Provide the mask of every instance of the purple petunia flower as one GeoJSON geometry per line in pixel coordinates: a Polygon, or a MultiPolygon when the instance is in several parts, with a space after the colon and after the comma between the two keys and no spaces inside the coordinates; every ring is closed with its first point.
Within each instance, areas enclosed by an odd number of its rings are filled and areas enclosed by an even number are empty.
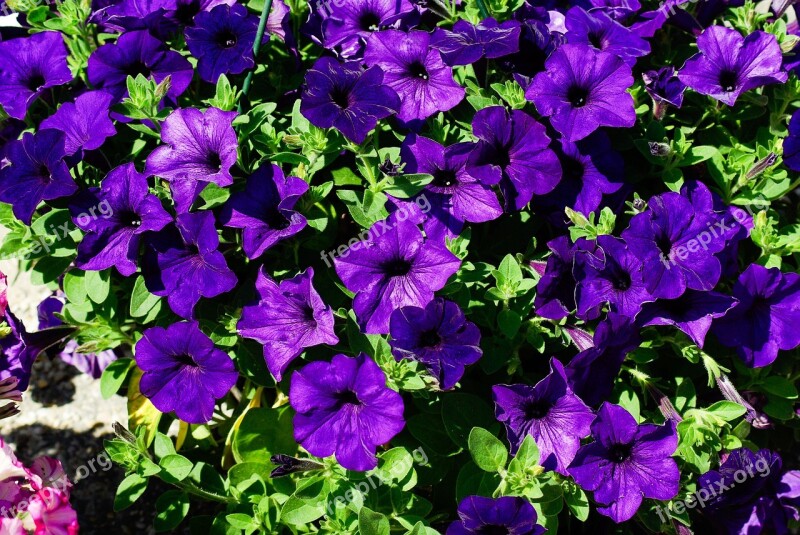
{"type": "Polygon", "coordinates": [[[619,57],[632,67],[636,62],[637,58],[646,55],[651,51],[649,43],[612,18],[602,10],[587,11],[577,6],[570,9],[566,14],[565,24],[567,29],[566,38],[569,44],[584,44],[592,47],[597,50],[611,53],[619,57]]]}
{"type": "Polygon", "coordinates": [[[301,113],[313,124],[321,128],[336,128],[352,141],[358,144],[362,143],[370,131],[376,126],[378,121],[397,112],[400,106],[400,100],[395,91],[383,84],[384,75],[380,67],[374,66],[364,71],[356,64],[341,64],[334,58],[322,56],[306,74],[304,88],[301,98],[301,113]]]}
{"type": "Polygon", "coordinates": [[[735,298],[714,292],[701,292],[693,290],[687,290],[683,295],[676,299],[668,300],[662,300],[644,305],[641,315],[636,319],[641,326],[668,325],[674,326],[689,336],[698,347],[703,347],[706,335],[711,327],[713,319],[723,317],[737,302],[735,298]]]}
{"type": "Polygon", "coordinates": [[[633,318],[638,314],[644,303],[656,300],[646,288],[643,278],[642,262],[631,252],[623,240],[609,235],[597,236],[596,245],[589,251],[583,251],[579,246],[575,254],[582,256],[583,267],[576,290],[577,316],[582,319],[596,319],[600,314],[602,306],[608,304],[611,311],[633,318]]]}
{"type": "Polygon", "coordinates": [[[733,347],[748,366],[753,367],[767,366],[775,361],[779,350],[791,350],[800,344],[800,276],[795,273],[783,273],[777,268],[766,268],[757,264],[751,264],[740,276],[733,289],[733,295],[739,302],[727,315],[714,321],[712,328],[718,340],[727,347],[733,347]]]}
{"type": "Polygon", "coordinates": [[[391,311],[404,306],[424,307],[434,298],[434,292],[442,288],[460,266],[460,260],[449,251],[441,241],[426,240],[417,225],[408,219],[391,216],[385,221],[376,223],[369,231],[370,238],[348,248],[345,253],[335,259],[335,269],[345,286],[351,291],[356,292],[353,307],[363,331],[372,334],[388,333],[391,311]]]}
{"type": "Polygon", "coordinates": [[[28,108],[46,89],[70,82],[73,78],[67,63],[67,50],[62,36],[59,32],[47,31],[22,38],[13,39],[0,43],[0,104],[9,116],[21,120],[25,118],[28,108]]]}
{"type": "Polygon", "coordinates": [[[463,375],[466,366],[475,363],[481,358],[482,352],[479,346],[480,340],[480,331],[475,324],[467,320],[457,304],[440,298],[435,298],[424,308],[409,306],[395,309],[390,318],[390,328],[392,353],[397,360],[407,358],[421,362],[439,381],[441,389],[446,390],[453,388],[463,375]]]}
{"type": "Polygon", "coordinates": [[[291,361],[301,354],[304,348],[322,344],[335,345],[339,341],[333,330],[334,319],[331,308],[324,303],[312,284],[314,273],[312,267],[290,279],[277,283],[267,275],[265,269],[260,271],[255,285],[260,299],[257,304],[244,307],[237,328],[242,336],[254,339],[262,344],[266,363],[273,376],[279,381],[291,361]]]}
{"type": "Polygon", "coordinates": [[[575,297],[576,282],[573,273],[573,266],[576,248],[572,246],[568,236],[561,236],[546,243],[552,253],[548,258],[542,275],[536,287],[537,291],[534,306],[537,315],[556,321],[568,316],[576,308],[575,297]]]}
{"type": "Polygon", "coordinates": [[[566,475],[566,469],[572,461],[580,446],[581,439],[589,435],[590,426],[595,415],[569,387],[563,366],[557,359],[551,358],[551,372],[534,386],[520,384],[512,385],[497,385],[492,387],[497,419],[505,425],[512,452],[516,452],[521,445],[526,435],[531,435],[535,441],[540,453],[540,464],[545,468],[566,475]]]}
{"type": "Polygon", "coordinates": [[[645,497],[660,500],[668,500],[676,496],[679,490],[680,473],[677,464],[671,457],[677,448],[678,438],[674,423],[670,420],[663,426],[648,424],[637,425],[636,421],[630,413],[621,406],[603,403],[591,427],[592,435],[595,441],[580,448],[568,471],[582,488],[594,492],[594,499],[599,503],[598,512],[609,517],[617,523],[626,521],[633,517],[645,497]]]}
{"type": "Polygon", "coordinates": [[[677,108],[681,107],[686,86],[677,76],[673,67],[669,66],[655,71],[645,71],[642,76],[645,85],[645,89],[654,102],[653,114],[655,118],[662,119],[669,104],[677,108]]]}
{"type": "Polygon", "coordinates": [[[159,83],[169,76],[170,84],[167,96],[174,100],[187,89],[192,80],[193,72],[191,64],[178,53],[165,47],[162,42],[151,36],[146,30],[123,33],[116,42],[103,45],[93,52],[88,61],[88,77],[93,87],[110,92],[117,102],[127,95],[126,81],[128,76],[136,77],[140,74],[159,83]]]}
{"type": "Polygon", "coordinates": [[[158,410],[165,413],[174,411],[177,417],[188,423],[203,424],[211,420],[216,400],[225,396],[236,383],[238,374],[230,357],[224,352],[216,348],[212,340],[201,331],[196,321],[175,323],[166,328],[154,327],[145,330],[135,349],[136,364],[144,372],[141,378],[140,387],[142,394],[148,398],[158,410]]]}
{"type": "Polygon", "coordinates": [[[528,88],[533,77],[545,69],[545,62],[555,49],[559,47],[565,40],[563,34],[557,32],[553,32],[548,28],[547,23],[549,16],[546,12],[542,21],[537,18],[525,18],[521,19],[522,29],[518,52],[502,58],[498,60],[499,65],[505,70],[513,73],[513,77],[524,90],[528,88]]]}
{"type": "Polygon", "coordinates": [[[604,195],[610,195],[617,192],[623,187],[624,161],[621,155],[613,149],[610,139],[605,132],[598,131],[575,143],[561,141],[561,149],[556,148],[562,170],[562,178],[554,190],[546,195],[534,198],[533,204],[534,210],[547,212],[548,221],[563,228],[567,222],[563,208],[568,207],[588,217],[590,213],[598,211],[602,204],[604,195]]]}
{"type": "Polygon", "coordinates": [[[796,171],[800,171],[800,111],[795,111],[791,118],[788,127],[788,135],[783,142],[783,163],[790,169],[796,171]]]}
{"type": "Polygon", "coordinates": [[[109,116],[109,112],[113,99],[112,94],[102,91],[90,91],[76,98],[74,103],[68,102],[61,105],[55,114],[41,122],[40,129],[52,128],[63,131],[66,135],[65,142],[65,150],[67,155],[72,155],[81,150],[93,150],[102,146],[106,139],[115,135],[116,130],[109,116]]]}
{"type": "Polygon", "coordinates": [[[550,138],[546,135],[544,127],[529,115],[520,110],[507,111],[503,106],[491,106],[478,111],[474,116],[472,125],[474,134],[479,140],[467,163],[466,169],[468,173],[488,185],[499,184],[504,197],[506,211],[521,210],[530,202],[534,194],[543,195],[553,190],[561,178],[561,171],[557,156],[549,147],[550,138]]]}
{"type": "Polygon", "coordinates": [[[639,0],[577,0],[574,4],[582,7],[587,11],[598,12],[602,11],[615,20],[623,20],[642,9],[639,0]]]}
{"type": "Polygon", "coordinates": [[[567,141],[572,142],[585,138],[601,126],[622,127],[632,127],[635,121],[634,99],[626,91],[634,83],[630,67],[619,57],[609,53],[598,51],[589,46],[580,44],[566,44],[558,48],[546,61],[546,71],[536,75],[526,93],[526,97],[534,102],[539,113],[550,118],[551,124],[567,141]]]}
{"type": "Polygon", "coordinates": [[[147,288],[152,293],[159,296],[166,296],[171,309],[178,315],[186,319],[193,319],[195,306],[201,297],[212,298],[231,290],[237,285],[237,276],[228,268],[224,255],[217,250],[219,243],[219,237],[214,225],[214,216],[212,212],[205,212],[179,214],[176,219],[176,225],[167,227],[154,237],[146,252],[143,272],[147,288]]]}
{"type": "Polygon", "coordinates": [[[425,173],[433,176],[433,181],[426,186],[421,195],[425,195],[432,207],[423,225],[427,235],[434,237],[443,233],[451,238],[460,232],[465,221],[474,222],[483,222],[495,219],[502,215],[502,209],[496,195],[490,186],[480,182],[466,171],[466,163],[473,147],[472,143],[459,143],[446,147],[428,138],[412,134],[406,138],[401,148],[401,159],[405,164],[404,173],[425,173]]]}
{"type": "Polygon", "coordinates": [[[520,47],[521,25],[519,21],[512,20],[499,23],[493,18],[487,18],[474,25],[465,20],[459,20],[454,24],[452,31],[441,28],[437,28],[433,34],[430,46],[438,50],[441,54],[443,60],[448,66],[468,65],[476,62],[484,57],[492,59],[517,53],[520,47]]]}
{"type": "Polygon", "coordinates": [[[386,376],[377,364],[362,353],[354,358],[336,354],[330,363],[320,361],[312,362],[292,374],[289,396],[291,406],[296,412],[293,423],[295,440],[314,456],[321,457],[335,456],[337,461],[348,470],[365,471],[377,467],[376,447],[388,442],[404,428],[402,397],[386,385],[386,376]]]}
{"type": "MultiPolygon", "coordinates": [[[[174,0],[173,4],[169,10],[165,13],[165,17],[176,22],[182,26],[193,26],[195,16],[202,12],[208,12],[220,5],[227,5],[231,6],[235,4],[235,0],[174,0]]],[[[273,1],[273,9],[271,13],[275,11],[275,8],[279,1],[273,1]]]]}
{"type": "Polygon", "coordinates": [[[582,351],[565,366],[569,387],[589,405],[596,406],[611,395],[615,380],[628,353],[638,348],[641,341],[638,326],[633,323],[632,318],[611,312],[597,327],[593,336],[593,347],[582,351]]]}
{"type": "Polygon", "coordinates": [[[447,530],[445,535],[470,535],[498,533],[513,535],[540,535],[546,531],[544,527],[537,525],[537,513],[529,501],[521,497],[504,496],[495,499],[481,496],[468,496],[461,501],[458,507],[459,520],[451,523],[447,530]]]}
{"type": "Polygon", "coordinates": [[[199,12],[194,18],[194,26],[185,28],[186,43],[192,55],[198,59],[197,69],[200,76],[206,82],[215,83],[221,74],[238,74],[254,67],[255,63],[253,50],[258,26],[258,18],[250,14],[245,6],[238,4],[229,5],[221,4],[208,11],[199,12]]]}
{"type": "Polygon", "coordinates": [[[14,215],[21,221],[30,225],[34,211],[39,203],[44,200],[52,200],[69,196],[79,190],[63,160],[65,153],[64,147],[65,134],[57,130],[45,129],[33,134],[25,132],[21,140],[15,140],[9,144],[6,156],[10,164],[0,169],[0,201],[12,204],[14,215]]]}
{"type": "Polygon", "coordinates": [[[175,0],[120,0],[95,11],[89,21],[102,26],[105,30],[122,33],[138,30],[147,30],[155,36],[166,36],[171,29],[169,22],[165,18],[165,14],[175,7],[175,0]]]}
{"type": "Polygon", "coordinates": [[[231,124],[237,112],[227,112],[211,107],[203,112],[194,108],[177,109],[168,116],[162,124],[161,139],[165,144],[156,148],[147,158],[145,173],[149,175],[156,175],[169,181],[175,204],[178,212],[188,211],[192,204],[207,185],[212,182],[221,187],[229,186],[234,182],[230,171],[237,161],[238,138],[231,124]]]}
{"type": "Polygon", "coordinates": [[[697,92],[710,96],[730,106],[734,105],[739,95],[751,89],[765,85],[786,82],[788,75],[782,71],[782,52],[775,36],[758,30],[743,38],[737,30],[720,26],[712,26],[704,31],[696,40],[700,52],[688,60],[678,74],[680,81],[697,92]]]}
{"type": "Polygon", "coordinates": [[[730,452],[718,470],[711,470],[698,478],[698,489],[705,489],[710,498],[706,503],[704,512],[720,532],[745,534],[768,533],[787,535],[791,532],[790,525],[800,519],[800,471],[795,470],[787,471],[782,470],[782,460],[778,454],[765,449],[753,452],[743,447],[730,452]]]}
{"type": "Polygon", "coordinates": [[[243,229],[243,249],[248,258],[256,259],[279,241],[295,235],[306,227],[308,220],[293,208],[300,198],[308,189],[308,183],[296,177],[285,177],[280,167],[274,164],[265,164],[249,177],[244,190],[240,192],[233,193],[221,212],[220,221],[223,225],[243,229]]]}
{"type": "Polygon", "coordinates": [[[335,3],[321,4],[317,11],[316,16],[321,17],[321,23],[322,46],[327,49],[338,48],[344,58],[356,58],[363,50],[363,46],[370,35],[382,29],[409,22],[418,15],[413,3],[408,0],[344,0],[335,3]]]}
{"type": "Polygon", "coordinates": [[[173,221],[171,216],[165,211],[157,197],[149,193],[146,176],[137,172],[133,163],[127,163],[112,170],[102,182],[100,188],[93,188],[80,197],[77,202],[70,206],[73,220],[80,229],[87,233],[79,245],[76,266],[84,270],[100,271],[113,267],[124,276],[129,276],[136,272],[141,238],[145,232],[160,230],[173,221]],[[100,207],[100,214],[89,216],[91,207],[100,207]]]}
{"type": "Polygon", "coordinates": [[[414,30],[408,33],[396,30],[387,30],[372,34],[368,39],[364,56],[364,60],[368,66],[378,65],[384,72],[384,83],[393,89],[399,96],[401,100],[399,112],[397,116],[401,121],[423,120],[440,111],[448,111],[461,102],[465,95],[465,89],[455,82],[451,68],[444,64],[438,51],[430,46],[431,35],[425,31],[414,30]]]}
{"type": "Polygon", "coordinates": [[[691,201],[678,193],[669,192],[650,198],[647,210],[633,217],[628,228],[621,233],[629,248],[644,263],[644,275],[647,288],[655,297],[670,299],[678,298],[687,288],[705,291],[713,289],[719,280],[721,273],[721,264],[714,254],[720,252],[725,246],[724,235],[719,232],[709,211],[696,209],[691,201]]]}

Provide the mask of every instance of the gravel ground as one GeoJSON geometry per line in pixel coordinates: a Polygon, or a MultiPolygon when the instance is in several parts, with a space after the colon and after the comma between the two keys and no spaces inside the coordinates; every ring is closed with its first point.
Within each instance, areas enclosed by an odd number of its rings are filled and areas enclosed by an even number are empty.
{"type": "MultiPolygon", "coordinates": [[[[129,509],[119,513],[113,513],[112,506],[116,487],[124,476],[123,470],[115,466],[105,470],[97,458],[103,451],[103,440],[114,437],[110,427],[114,421],[127,422],[126,400],[118,395],[107,401],[100,396],[99,382],[84,374],[59,359],[42,355],[34,366],[31,383],[20,407],[21,414],[0,421],[0,435],[14,447],[19,458],[26,463],[40,455],[54,456],[61,461],[74,484],[71,495],[71,501],[78,514],[81,534],[107,534],[114,528],[118,534],[144,534],[152,532],[153,505],[162,488],[150,488],[142,499],[129,509]]],[[[8,299],[10,308],[24,323],[28,330],[37,330],[36,306],[49,293],[46,288],[33,286],[26,273],[18,273],[16,262],[0,261],[0,270],[8,276],[8,299]]],[[[0,226],[0,238],[6,232],[0,226]]]]}

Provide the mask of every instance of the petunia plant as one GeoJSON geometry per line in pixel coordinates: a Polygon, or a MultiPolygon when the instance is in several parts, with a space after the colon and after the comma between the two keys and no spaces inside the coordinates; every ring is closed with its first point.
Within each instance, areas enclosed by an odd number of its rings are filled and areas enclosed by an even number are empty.
{"type": "MultiPolygon", "coordinates": [[[[6,229],[0,251],[51,293],[38,307],[39,325],[22,325],[0,287],[0,417],[23,410],[36,358],[60,358],[96,379],[102,396],[127,398],[128,421],[108,423],[117,435],[101,445],[123,473],[114,498],[115,511],[155,492],[154,530],[198,534],[398,534],[685,533],[784,534],[800,530],[800,471],[795,445],[800,438],[797,380],[800,375],[800,28],[792,2],[649,0],[329,0],[62,0],[54,3],[11,2],[18,26],[0,29],[0,222],[6,229]]],[[[71,509],[68,490],[45,497],[42,471],[63,476],[61,465],[45,458],[27,468],[2,447],[0,533],[77,533],[84,512],[71,509]]]]}

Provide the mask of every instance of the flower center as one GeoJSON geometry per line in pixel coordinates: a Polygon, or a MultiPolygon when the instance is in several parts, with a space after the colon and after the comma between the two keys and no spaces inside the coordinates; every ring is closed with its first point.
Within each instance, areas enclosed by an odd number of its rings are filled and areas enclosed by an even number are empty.
{"type": "Polygon", "coordinates": [[[269,213],[266,219],[268,225],[271,229],[278,230],[283,230],[290,226],[290,222],[277,208],[269,213]]]}
{"type": "Polygon", "coordinates": [[[504,170],[510,163],[510,152],[508,148],[504,146],[499,145],[495,145],[494,149],[494,153],[491,158],[491,163],[500,167],[504,170]]]}
{"type": "Polygon", "coordinates": [[[429,76],[428,72],[424,64],[420,61],[415,61],[408,66],[408,74],[413,77],[419,78],[424,80],[428,80],[429,76]]]}
{"type": "Polygon", "coordinates": [[[431,184],[438,187],[450,187],[456,185],[458,182],[455,171],[450,169],[437,169],[433,174],[433,180],[431,184]]]}
{"type": "Polygon", "coordinates": [[[193,0],[192,1],[179,3],[175,13],[175,18],[181,23],[188,26],[193,20],[194,16],[200,12],[200,2],[193,0]]]}
{"type": "Polygon", "coordinates": [[[668,258],[670,256],[672,249],[672,243],[668,236],[664,235],[656,237],[656,244],[663,256],[668,258]]]}
{"type": "Polygon", "coordinates": [[[380,18],[376,13],[370,11],[366,11],[359,16],[358,24],[359,28],[363,31],[367,31],[371,32],[379,30],[380,18]]]}
{"type": "Polygon", "coordinates": [[[51,182],[52,176],[50,170],[45,163],[41,163],[38,170],[38,175],[46,182],[51,182]]]}
{"type": "Polygon", "coordinates": [[[567,94],[567,98],[570,103],[575,107],[582,107],[586,104],[589,95],[588,90],[578,86],[573,86],[569,88],[567,94]]]}
{"type": "Polygon", "coordinates": [[[386,262],[381,266],[385,274],[391,277],[405,276],[411,269],[411,263],[404,259],[400,258],[386,262]]]}
{"type": "Polygon", "coordinates": [[[441,343],[441,338],[436,330],[429,330],[421,333],[419,339],[419,346],[426,348],[431,348],[436,346],[441,343]]]}
{"type": "Polygon", "coordinates": [[[336,87],[330,92],[329,96],[333,103],[343,109],[347,109],[350,105],[350,98],[349,92],[340,87],[336,87]]]}
{"type": "Polygon", "coordinates": [[[551,407],[551,404],[545,400],[529,400],[524,406],[524,412],[527,420],[534,420],[544,418],[548,413],[551,407]]]}
{"type": "Polygon", "coordinates": [[[125,74],[134,78],[135,78],[140,74],[145,77],[149,77],[151,73],[150,68],[141,61],[137,60],[129,64],[124,70],[125,74]]]}
{"type": "Polygon", "coordinates": [[[735,89],[737,82],[737,76],[735,72],[727,70],[723,70],[719,76],[719,83],[722,88],[725,92],[731,92],[735,89]]]}
{"type": "Polygon", "coordinates": [[[630,457],[632,448],[630,444],[616,444],[609,449],[609,459],[616,463],[621,463],[630,457]]]}
{"type": "Polygon", "coordinates": [[[349,389],[341,392],[336,393],[335,396],[338,401],[342,406],[347,404],[351,405],[358,406],[362,405],[355,392],[349,389]]]}
{"type": "Polygon", "coordinates": [[[570,157],[562,158],[562,171],[565,179],[578,180],[582,180],[585,172],[585,167],[583,163],[576,159],[570,157]]]}
{"type": "Polygon", "coordinates": [[[140,216],[136,213],[132,211],[124,211],[119,215],[119,220],[122,225],[126,227],[137,227],[141,226],[142,222],[140,216]]]}
{"type": "Polygon", "coordinates": [[[234,47],[237,43],[237,36],[230,30],[224,30],[217,35],[217,42],[224,48],[229,49],[234,47]]]}
{"type": "Polygon", "coordinates": [[[220,155],[216,152],[209,152],[206,157],[206,162],[209,167],[218,171],[222,169],[222,163],[220,155]]]}
{"type": "Polygon", "coordinates": [[[502,525],[488,524],[480,527],[476,532],[477,534],[482,535],[508,535],[510,532],[508,527],[502,525]]]}
{"type": "Polygon", "coordinates": [[[31,91],[36,92],[47,82],[42,74],[38,72],[34,72],[29,76],[25,82],[25,86],[31,91]]]}
{"type": "Polygon", "coordinates": [[[174,360],[178,362],[182,366],[195,367],[199,367],[194,359],[191,355],[184,354],[174,356],[174,360]]]}
{"type": "Polygon", "coordinates": [[[601,34],[597,32],[590,32],[587,37],[590,43],[595,49],[603,50],[604,46],[604,42],[601,34]]]}

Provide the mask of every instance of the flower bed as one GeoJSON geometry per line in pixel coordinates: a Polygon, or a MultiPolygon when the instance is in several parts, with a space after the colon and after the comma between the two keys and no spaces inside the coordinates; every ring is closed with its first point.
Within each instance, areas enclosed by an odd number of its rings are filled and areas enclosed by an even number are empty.
{"type": "MultiPolygon", "coordinates": [[[[24,329],[1,291],[0,416],[13,418],[30,381],[33,362],[44,351],[97,378],[103,397],[126,396],[129,414],[102,447],[125,472],[113,503],[117,511],[136,503],[155,477],[171,487],[155,501],[154,529],[194,533],[533,534],[547,532],[787,533],[800,527],[800,474],[797,455],[800,300],[798,200],[800,136],[797,23],[790,3],[588,1],[569,6],[547,1],[339,0],[328,2],[201,0],[62,1],[57,3],[10,3],[22,28],[4,30],[0,50],[0,224],[9,229],[0,251],[53,293],[39,307],[39,330],[24,329]]],[[[0,453],[0,533],[78,533],[79,516],[69,504],[70,483],[59,462],[43,457],[24,466],[5,445],[0,453]]]]}

